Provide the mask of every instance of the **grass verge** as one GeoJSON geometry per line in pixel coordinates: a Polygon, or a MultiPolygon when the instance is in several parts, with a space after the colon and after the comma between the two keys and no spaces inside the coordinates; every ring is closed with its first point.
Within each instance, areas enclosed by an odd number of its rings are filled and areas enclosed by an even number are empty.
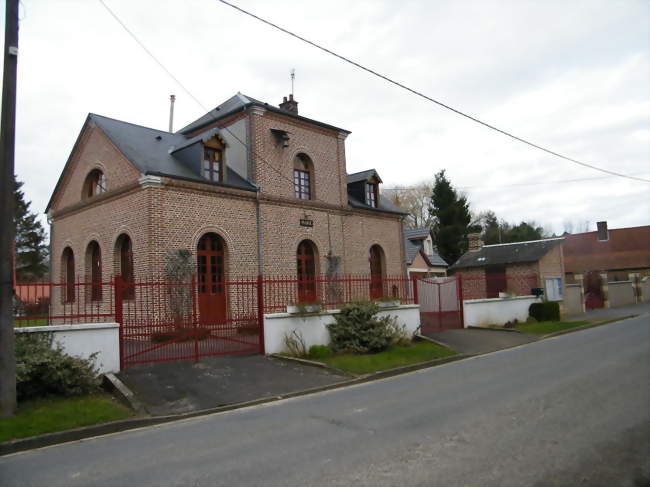
{"type": "Polygon", "coordinates": [[[356,374],[367,374],[427,361],[450,356],[456,354],[456,352],[448,348],[437,345],[433,343],[423,341],[421,342],[415,342],[408,346],[394,346],[380,353],[359,355],[353,354],[336,355],[329,357],[314,359],[336,368],[356,374]]]}
{"type": "Polygon", "coordinates": [[[555,322],[551,321],[543,321],[545,322],[529,323],[523,323],[516,326],[516,329],[524,333],[543,335],[590,324],[590,321],[559,321],[555,322]]]}
{"type": "Polygon", "coordinates": [[[132,411],[115,401],[111,396],[102,394],[88,396],[65,398],[52,398],[27,401],[19,404],[17,413],[14,417],[0,419],[0,442],[17,439],[86,426],[104,423],[117,420],[125,419],[133,415],[132,411]]]}

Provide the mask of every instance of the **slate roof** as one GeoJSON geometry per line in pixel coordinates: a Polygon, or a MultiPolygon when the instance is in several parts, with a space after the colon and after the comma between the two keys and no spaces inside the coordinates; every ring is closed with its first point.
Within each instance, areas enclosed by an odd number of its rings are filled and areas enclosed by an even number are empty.
{"type": "MultiPolygon", "coordinates": [[[[431,231],[431,227],[418,227],[420,228],[408,229],[404,229],[405,248],[407,265],[411,264],[419,252],[424,250],[424,241],[431,231]]],[[[425,258],[431,266],[441,266],[448,267],[448,265],[436,251],[432,254],[423,254],[425,258]]]]}
{"type": "Polygon", "coordinates": [[[238,93],[232,97],[191,123],[179,130],[179,133],[184,134],[194,131],[208,124],[242,110],[250,106],[258,106],[273,112],[278,113],[326,128],[347,133],[351,132],[341,128],[301,116],[292,112],[283,110],[278,107],[243,94],[238,93]]]}
{"type": "Polygon", "coordinates": [[[169,153],[170,150],[176,150],[196,142],[201,139],[201,135],[191,139],[180,133],[171,134],[167,132],[137,125],[90,113],[89,119],[97,125],[136,168],[145,175],[151,175],[164,176],[195,181],[207,184],[221,185],[255,192],[256,187],[240,176],[231,168],[227,167],[226,179],[227,183],[212,183],[193,171],[169,153]]]}
{"type": "Polygon", "coordinates": [[[460,257],[458,261],[451,266],[449,270],[453,270],[478,267],[484,267],[492,265],[503,265],[521,263],[535,262],[542,258],[547,252],[562,242],[565,238],[555,238],[540,240],[505,244],[485,245],[478,251],[469,251],[460,257]]]}
{"type": "Polygon", "coordinates": [[[359,172],[350,174],[347,175],[347,184],[351,184],[362,181],[366,181],[373,177],[377,178],[380,183],[382,182],[380,177],[375,169],[371,169],[359,172]]]}
{"type": "Polygon", "coordinates": [[[591,271],[623,270],[628,269],[650,268],[650,226],[640,226],[618,229],[608,229],[608,241],[598,241],[598,232],[590,232],[578,234],[568,234],[564,236],[566,240],[563,248],[565,267],[566,272],[581,273],[591,271]]]}
{"type": "Polygon", "coordinates": [[[348,194],[348,201],[349,205],[355,208],[365,209],[367,210],[385,212],[403,215],[409,214],[399,207],[395,205],[386,198],[379,198],[379,204],[378,208],[373,207],[362,202],[356,198],[348,194]]]}

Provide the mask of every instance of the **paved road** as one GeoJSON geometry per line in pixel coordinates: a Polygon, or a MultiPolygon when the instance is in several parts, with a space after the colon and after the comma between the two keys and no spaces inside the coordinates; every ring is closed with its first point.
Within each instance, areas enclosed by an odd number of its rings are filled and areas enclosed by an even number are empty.
{"type": "Polygon", "coordinates": [[[0,458],[0,483],[4,486],[301,486],[305,485],[366,486],[607,486],[646,485],[650,478],[650,320],[647,316],[567,335],[500,352],[355,387],[78,442],[0,458]]]}

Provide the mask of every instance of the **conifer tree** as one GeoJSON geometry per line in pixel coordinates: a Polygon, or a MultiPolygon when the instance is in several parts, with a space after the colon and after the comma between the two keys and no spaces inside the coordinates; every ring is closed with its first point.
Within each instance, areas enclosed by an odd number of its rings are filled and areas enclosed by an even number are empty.
{"type": "Polygon", "coordinates": [[[435,177],[429,212],[433,220],[433,230],[435,241],[439,255],[451,266],[460,256],[466,252],[468,246],[467,239],[467,234],[475,230],[471,226],[471,216],[468,202],[465,196],[459,195],[446,177],[445,170],[441,170],[435,177]]]}
{"type": "Polygon", "coordinates": [[[15,260],[16,278],[18,282],[38,280],[44,277],[48,270],[48,246],[46,242],[46,234],[36,214],[30,211],[31,202],[25,201],[24,194],[21,189],[24,183],[19,181],[14,176],[14,192],[15,208],[14,213],[15,235],[15,260]]]}

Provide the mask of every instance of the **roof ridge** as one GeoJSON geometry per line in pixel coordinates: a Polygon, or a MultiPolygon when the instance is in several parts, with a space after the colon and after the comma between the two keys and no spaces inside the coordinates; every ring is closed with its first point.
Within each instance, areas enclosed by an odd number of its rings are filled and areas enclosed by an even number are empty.
{"type": "MultiPolygon", "coordinates": [[[[91,112],[89,112],[89,116],[92,118],[98,117],[120,123],[150,130],[164,133],[168,135],[176,135],[175,133],[171,133],[163,130],[157,129],[134,123],[109,117],[91,112]]],[[[179,134],[182,135],[184,134],[179,134]]]]}
{"type": "Polygon", "coordinates": [[[512,242],[496,244],[483,245],[483,247],[482,248],[502,246],[513,245],[525,244],[532,243],[545,242],[550,241],[565,240],[565,237],[554,237],[556,238],[551,238],[535,240],[530,241],[512,242]]]}

